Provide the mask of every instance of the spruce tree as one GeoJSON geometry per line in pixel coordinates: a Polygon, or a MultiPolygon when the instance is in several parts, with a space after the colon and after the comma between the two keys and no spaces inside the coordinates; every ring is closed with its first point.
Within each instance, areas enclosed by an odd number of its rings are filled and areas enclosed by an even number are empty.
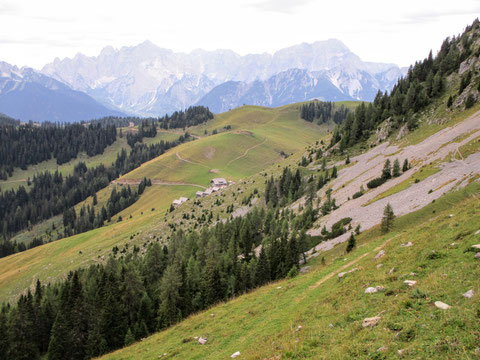
{"type": "Polygon", "coordinates": [[[386,206],[385,206],[381,224],[381,229],[383,233],[388,233],[393,227],[394,223],[395,215],[391,206],[388,202],[386,206]]]}
{"type": "Polygon", "coordinates": [[[335,165],[332,170],[332,174],[331,177],[333,178],[337,178],[337,169],[335,165]]]}
{"type": "Polygon", "coordinates": [[[385,180],[387,180],[391,178],[392,176],[392,171],[390,159],[387,159],[384,165],[384,167],[382,171],[382,178],[385,180]]]}
{"type": "Polygon", "coordinates": [[[125,336],[124,346],[128,346],[134,343],[135,342],[135,338],[130,328],[129,327],[125,336]]]}
{"type": "Polygon", "coordinates": [[[348,241],[347,245],[346,250],[347,253],[351,252],[356,246],[356,240],[353,233],[351,233],[351,234],[348,241]]]}
{"type": "Polygon", "coordinates": [[[408,159],[405,159],[403,164],[402,171],[404,172],[408,171],[409,167],[409,164],[408,159]]]}
{"type": "Polygon", "coordinates": [[[397,177],[401,175],[400,168],[400,163],[398,159],[399,158],[395,159],[393,166],[393,174],[392,172],[393,177],[397,177]]]}
{"type": "Polygon", "coordinates": [[[259,256],[256,268],[255,280],[258,287],[270,281],[270,269],[266,253],[264,247],[262,246],[259,256]]]}

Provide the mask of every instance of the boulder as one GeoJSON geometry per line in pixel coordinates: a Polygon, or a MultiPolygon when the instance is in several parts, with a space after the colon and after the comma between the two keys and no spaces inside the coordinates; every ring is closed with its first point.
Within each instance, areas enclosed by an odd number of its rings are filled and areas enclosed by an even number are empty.
{"type": "Polygon", "coordinates": [[[463,297],[468,298],[472,298],[475,294],[474,290],[471,289],[469,290],[463,294],[462,295],[463,297]]]}
{"type": "Polygon", "coordinates": [[[414,286],[417,282],[418,281],[410,280],[405,280],[404,283],[410,287],[414,286]]]}
{"type": "Polygon", "coordinates": [[[296,329],[296,332],[300,331],[302,329],[302,325],[298,325],[296,329]]]}
{"type": "Polygon", "coordinates": [[[377,260],[385,256],[385,252],[384,250],[380,250],[376,256],[375,256],[374,260],[377,260]]]}
{"type": "Polygon", "coordinates": [[[240,352],[238,351],[234,353],[231,355],[231,358],[235,358],[239,356],[240,356],[240,352]]]}
{"type": "Polygon", "coordinates": [[[338,277],[339,279],[345,276],[346,274],[354,272],[360,270],[359,268],[354,268],[346,272],[342,272],[338,274],[338,277]]]}
{"type": "Polygon", "coordinates": [[[377,286],[375,287],[367,287],[369,288],[365,289],[365,293],[369,294],[374,293],[381,292],[385,291],[385,287],[383,286],[377,286]]]}
{"type": "Polygon", "coordinates": [[[379,269],[384,265],[380,263],[381,264],[376,265],[376,268],[379,269]]]}
{"type": "Polygon", "coordinates": [[[434,301],[434,305],[438,308],[444,310],[450,309],[451,307],[451,306],[447,304],[440,301],[436,301],[435,303],[434,301]]]}
{"type": "Polygon", "coordinates": [[[381,318],[380,316],[374,316],[376,317],[366,318],[364,319],[362,323],[362,327],[365,328],[369,327],[373,327],[377,325],[381,318]]]}
{"type": "Polygon", "coordinates": [[[475,244],[477,245],[472,245],[472,248],[477,249],[479,249],[480,251],[480,244],[475,244]]]}
{"type": "Polygon", "coordinates": [[[389,349],[385,346],[383,346],[379,348],[378,347],[377,352],[384,352],[388,350],[389,349]]]}
{"type": "Polygon", "coordinates": [[[409,241],[409,242],[401,244],[401,247],[409,247],[413,246],[413,243],[409,241]]]}
{"type": "Polygon", "coordinates": [[[198,340],[198,343],[202,344],[200,345],[205,345],[207,342],[207,338],[200,337],[198,340]]]}
{"type": "Polygon", "coordinates": [[[394,268],[396,267],[394,267],[390,269],[388,273],[390,275],[394,273],[396,269],[394,268]]]}
{"type": "Polygon", "coordinates": [[[477,252],[474,257],[476,259],[480,259],[480,252],[477,252]]]}

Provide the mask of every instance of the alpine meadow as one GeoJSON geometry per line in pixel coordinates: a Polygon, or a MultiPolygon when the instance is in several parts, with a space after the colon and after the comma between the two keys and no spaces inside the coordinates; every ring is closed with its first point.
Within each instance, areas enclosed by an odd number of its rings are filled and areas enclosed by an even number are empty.
{"type": "MultiPolygon", "coordinates": [[[[410,3],[411,13],[387,14],[382,7],[352,18],[353,3],[323,5],[335,22],[320,11],[318,2],[289,2],[254,1],[228,10],[213,0],[208,14],[198,4],[101,4],[90,12],[77,7],[78,15],[48,2],[43,10],[12,3],[0,6],[0,21],[31,25],[14,36],[11,30],[0,43],[7,60],[35,65],[37,69],[0,62],[0,359],[480,359],[480,20],[473,20],[478,9],[460,0],[459,11],[439,5],[438,11],[410,3]],[[393,59],[403,51],[421,59],[407,68],[390,63],[364,61],[338,39],[286,45],[298,36],[311,40],[310,22],[314,13],[319,15],[318,24],[327,35],[327,24],[353,43],[353,39],[368,38],[368,49],[381,48],[385,33],[399,39],[415,29],[418,39],[409,37],[412,46],[399,52],[385,43],[384,55],[393,59]],[[109,46],[97,53],[97,44],[138,44],[138,37],[156,36],[175,50],[159,47],[149,40],[138,45],[109,46]],[[267,52],[266,29],[256,23],[261,17],[277,34],[267,39],[284,48],[275,52],[267,52]],[[359,28],[355,38],[348,25],[340,32],[340,15],[332,15],[344,6],[346,19],[359,28]],[[246,51],[197,49],[221,46],[224,38],[246,51]],[[55,60],[36,59],[31,51],[59,52],[55,60]],[[462,32],[457,35],[438,38],[438,26],[462,32]],[[452,20],[468,15],[471,23],[461,30],[452,20]],[[218,14],[218,24],[201,23],[193,15],[206,19],[218,14]],[[378,40],[371,37],[371,27],[365,25],[373,15],[378,40]],[[251,17],[239,34],[237,17],[251,17]],[[418,42],[428,39],[433,43],[416,54],[418,42]],[[66,26],[53,37],[50,26],[66,26]],[[230,18],[232,28],[219,29],[230,18]]],[[[359,40],[356,52],[367,44],[359,40]]]]}

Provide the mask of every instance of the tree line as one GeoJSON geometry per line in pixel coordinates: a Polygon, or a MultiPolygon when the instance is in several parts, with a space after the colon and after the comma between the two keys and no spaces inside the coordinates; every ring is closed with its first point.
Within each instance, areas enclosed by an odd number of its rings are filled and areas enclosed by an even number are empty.
{"type": "MultiPolygon", "coordinates": [[[[480,24],[477,18],[471,26],[467,27],[464,33],[460,36],[445,39],[437,55],[433,57],[431,50],[428,57],[410,67],[406,76],[398,80],[390,93],[378,91],[373,103],[366,104],[362,103],[354,111],[347,114],[344,122],[335,129],[330,146],[338,144],[341,151],[367,139],[375,130],[379,124],[387,119],[391,119],[392,129],[398,128],[406,124],[411,131],[418,126],[417,121],[414,114],[423,109],[441,96],[445,89],[448,76],[459,69],[461,63],[473,54],[473,46],[479,35],[478,30],[480,24]]],[[[461,85],[464,89],[472,78],[466,75],[461,85]]],[[[454,99],[449,99],[448,104],[450,107],[454,99]]]]}
{"type": "Polygon", "coordinates": [[[37,359],[44,356],[48,359],[82,359],[94,357],[130,344],[154,332],[167,327],[198,311],[249,291],[268,282],[298,273],[299,259],[306,246],[305,230],[298,232],[290,226],[297,217],[290,211],[255,209],[244,217],[231,220],[226,223],[218,222],[216,226],[187,234],[180,231],[174,232],[168,245],[161,245],[156,238],[148,243],[145,256],[140,257],[136,251],[118,255],[114,248],[106,264],[98,264],[70,273],[66,279],[54,285],[43,285],[38,281],[34,293],[28,292],[19,298],[15,306],[4,305],[0,312],[0,359],[37,359]],[[259,244],[263,245],[257,255],[254,250],[259,244]]]}
{"type": "Polygon", "coordinates": [[[47,171],[37,174],[33,177],[31,189],[27,192],[24,186],[20,186],[18,190],[7,190],[0,193],[0,216],[1,222],[0,227],[3,245],[0,241],[0,257],[6,256],[18,251],[19,247],[15,247],[8,239],[14,234],[39,222],[60,214],[106,187],[112,181],[120,176],[138,167],[143,163],[152,159],[162,154],[167,150],[189,139],[182,134],[177,141],[169,142],[162,141],[156,144],[146,145],[142,143],[135,145],[128,155],[124,149],[118,154],[115,162],[109,168],[102,164],[89,169],[83,161],[76,165],[72,174],[65,177],[57,171],[53,173],[47,171]]]}
{"type": "Polygon", "coordinates": [[[214,118],[213,114],[207,107],[201,106],[193,106],[183,111],[177,111],[169,116],[168,114],[163,117],[158,119],[159,127],[165,129],[178,128],[184,128],[197,125],[204,123],[209,120],[214,118]]]}
{"type": "Polygon", "coordinates": [[[61,124],[45,123],[38,127],[31,124],[17,126],[13,125],[0,125],[0,179],[5,180],[12,174],[15,167],[25,170],[29,166],[54,158],[59,166],[77,157],[79,152],[86,152],[89,157],[103,153],[106,147],[114,143],[117,135],[115,125],[109,125],[104,127],[99,124],[86,126],[79,124],[61,124]]]}
{"type": "MultiPolygon", "coordinates": [[[[120,190],[113,188],[106,204],[102,206],[98,212],[94,212],[97,201],[95,194],[91,205],[83,206],[79,209],[78,215],[74,207],[66,209],[63,214],[64,237],[66,237],[85,232],[103,226],[107,222],[111,221],[112,217],[136,202],[147,186],[151,186],[151,180],[144,178],[140,183],[137,190],[133,190],[128,186],[122,186],[120,190]]],[[[118,221],[123,220],[119,216],[118,221]]]]}
{"type": "Polygon", "coordinates": [[[336,124],[341,124],[345,119],[350,110],[343,105],[338,106],[332,102],[325,102],[316,100],[302,105],[301,110],[301,118],[312,123],[315,119],[318,125],[322,124],[332,122],[336,124]]]}

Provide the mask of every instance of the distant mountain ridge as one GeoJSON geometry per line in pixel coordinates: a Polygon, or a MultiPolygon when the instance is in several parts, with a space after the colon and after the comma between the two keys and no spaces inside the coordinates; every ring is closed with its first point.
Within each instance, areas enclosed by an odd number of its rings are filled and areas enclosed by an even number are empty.
{"type": "Polygon", "coordinates": [[[41,122],[45,121],[58,122],[74,122],[112,115],[119,116],[124,115],[122,112],[105,107],[88,95],[80,91],[73,90],[65,84],[29,68],[19,68],[4,62],[0,62],[0,112],[19,120],[41,122]]]}
{"type": "Polygon", "coordinates": [[[277,101],[265,101],[265,92],[273,92],[270,96],[288,103],[304,100],[307,95],[328,100],[343,99],[372,100],[377,90],[389,90],[405,70],[393,64],[364,62],[339,40],[332,39],[309,44],[305,43],[282,49],[271,55],[266,53],[241,56],[230,50],[207,51],[198,49],[188,53],[176,53],[171,50],[161,48],[148,41],[135,46],[121,48],[117,50],[111,47],[104,48],[98,56],[89,57],[79,53],[73,58],[58,59],[42,68],[42,73],[88,94],[104,105],[137,115],[156,116],[182,109],[195,103],[206,104],[203,99],[207,99],[214,111],[230,106],[221,99],[229,98],[228,104],[241,104],[246,98],[253,104],[267,103],[273,106],[277,101]],[[279,81],[295,73],[300,74],[293,69],[309,72],[296,78],[305,82],[305,76],[314,80],[311,86],[290,80],[281,85],[279,81]],[[236,87],[227,82],[241,82],[243,90],[231,90],[236,87]],[[259,88],[269,89],[261,92],[249,90],[249,96],[245,95],[246,88],[259,88]],[[293,87],[305,88],[303,95],[296,89],[284,90],[286,85],[293,87]],[[275,93],[277,88],[284,89],[282,94],[275,93]],[[227,90],[231,91],[227,94],[221,94],[220,89],[227,90]],[[272,83],[278,83],[277,87],[272,87],[272,83]],[[235,99],[235,94],[243,98],[235,99]],[[291,96],[284,96],[289,91],[291,96]]]}

